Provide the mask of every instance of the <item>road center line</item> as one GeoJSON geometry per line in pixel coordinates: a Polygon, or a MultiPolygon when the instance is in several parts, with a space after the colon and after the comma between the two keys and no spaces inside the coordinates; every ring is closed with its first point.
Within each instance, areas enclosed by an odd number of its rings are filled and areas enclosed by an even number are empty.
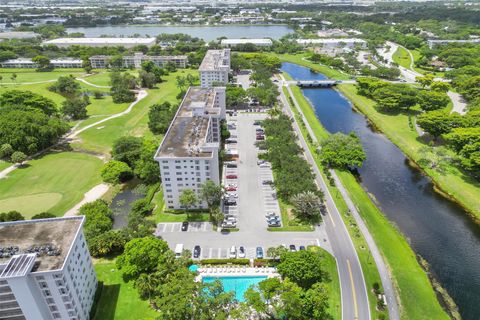
{"type": "Polygon", "coordinates": [[[350,279],[352,287],[352,292],[354,307],[354,319],[358,319],[358,309],[356,296],[355,292],[355,288],[350,262],[347,258],[347,265],[350,277],[350,279]]]}

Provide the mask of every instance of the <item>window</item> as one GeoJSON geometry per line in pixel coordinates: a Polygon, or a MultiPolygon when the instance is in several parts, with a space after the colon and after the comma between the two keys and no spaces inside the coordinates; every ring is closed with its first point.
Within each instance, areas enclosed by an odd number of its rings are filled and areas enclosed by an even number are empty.
{"type": "Polygon", "coordinates": [[[181,169],[181,166],[175,166],[175,169],[181,169]]]}
{"type": "Polygon", "coordinates": [[[164,178],[164,181],[170,181],[170,178],[164,178]]]}

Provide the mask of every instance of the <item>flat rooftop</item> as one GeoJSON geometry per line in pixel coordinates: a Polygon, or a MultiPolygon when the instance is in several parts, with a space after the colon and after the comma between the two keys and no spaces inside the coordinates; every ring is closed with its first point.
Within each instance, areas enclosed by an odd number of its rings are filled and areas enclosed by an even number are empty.
{"type": "Polygon", "coordinates": [[[229,70],[230,68],[229,57],[230,53],[230,49],[223,49],[219,50],[208,50],[199,68],[199,71],[204,71],[229,70]]]}
{"type": "Polygon", "coordinates": [[[92,44],[107,44],[105,45],[111,44],[116,45],[116,44],[120,45],[124,44],[135,45],[140,45],[142,44],[147,45],[155,43],[156,39],[154,38],[59,38],[57,39],[50,40],[42,42],[45,44],[72,44],[70,45],[81,44],[85,45],[92,44]]]}
{"type": "Polygon", "coordinates": [[[221,40],[221,44],[249,44],[247,43],[256,44],[261,44],[270,45],[272,44],[272,40],[267,38],[233,38],[229,39],[225,39],[221,40]]]}
{"type": "Polygon", "coordinates": [[[209,115],[219,115],[220,111],[218,108],[213,108],[216,92],[214,88],[190,87],[185,96],[174,119],[171,124],[157,152],[155,158],[192,157],[211,157],[213,152],[202,150],[202,146],[206,144],[209,124],[209,115]],[[204,109],[203,115],[194,114],[194,110],[199,110],[204,109]]]}
{"type": "Polygon", "coordinates": [[[362,39],[356,38],[323,38],[321,39],[299,39],[298,38],[297,43],[338,43],[342,42],[347,43],[365,43],[366,41],[362,39]]]}
{"type": "MultiPolygon", "coordinates": [[[[9,247],[18,247],[18,255],[25,254],[33,247],[40,247],[48,244],[53,246],[59,251],[59,255],[51,255],[43,254],[36,257],[35,264],[32,271],[44,271],[55,270],[61,268],[78,232],[82,226],[84,217],[80,216],[76,217],[45,219],[22,221],[0,223],[0,248],[3,249],[9,247]]],[[[13,258],[11,257],[0,257],[0,264],[6,264],[13,258]]]]}

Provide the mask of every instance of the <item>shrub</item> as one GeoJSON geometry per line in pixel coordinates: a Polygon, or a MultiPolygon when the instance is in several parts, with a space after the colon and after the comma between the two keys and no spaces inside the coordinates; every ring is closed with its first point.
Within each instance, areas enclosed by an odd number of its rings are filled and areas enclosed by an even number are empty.
{"type": "Polygon", "coordinates": [[[125,182],[133,178],[133,172],[131,168],[126,163],[119,161],[113,160],[106,163],[103,167],[101,171],[101,176],[103,180],[108,183],[116,184],[125,182]]]}

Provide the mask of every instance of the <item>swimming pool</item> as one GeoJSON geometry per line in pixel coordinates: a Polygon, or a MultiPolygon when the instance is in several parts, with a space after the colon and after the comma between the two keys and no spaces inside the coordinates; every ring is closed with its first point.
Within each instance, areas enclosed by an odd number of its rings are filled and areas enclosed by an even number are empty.
{"type": "Polygon", "coordinates": [[[220,280],[222,284],[225,291],[230,292],[232,291],[235,292],[235,298],[240,302],[244,301],[244,294],[247,289],[252,286],[255,285],[264,280],[267,279],[267,276],[232,276],[210,277],[202,277],[202,282],[207,283],[213,282],[216,280],[220,280]]]}

